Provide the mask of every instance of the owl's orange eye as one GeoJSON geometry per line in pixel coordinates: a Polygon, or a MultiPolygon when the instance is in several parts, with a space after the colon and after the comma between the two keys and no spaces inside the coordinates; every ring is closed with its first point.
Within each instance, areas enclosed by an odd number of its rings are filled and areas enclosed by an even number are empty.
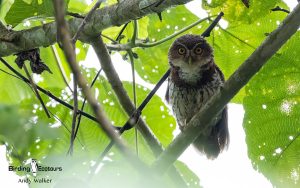
{"type": "Polygon", "coordinates": [[[179,54],[182,55],[186,52],[185,48],[179,48],[178,51],[179,54]]]}
{"type": "Polygon", "coordinates": [[[202,49],[199,47],[198,47],[193,51],[198,55],[200,55],[202,53],[202,49]]]}

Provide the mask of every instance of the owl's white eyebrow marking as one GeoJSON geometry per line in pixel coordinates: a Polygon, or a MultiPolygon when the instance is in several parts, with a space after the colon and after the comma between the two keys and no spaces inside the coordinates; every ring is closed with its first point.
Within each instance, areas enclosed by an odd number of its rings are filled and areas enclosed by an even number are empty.
{"type": "Polygon", "coordinates": [[[185,45],[177,41],[176,43],[177,43],[183,47],[187,49],[185,45]]]}
{"type": "Polygon", "coordinates": [[[193,50],[200,45],[204,43],[198,43],[191,49],[193,50]]]}

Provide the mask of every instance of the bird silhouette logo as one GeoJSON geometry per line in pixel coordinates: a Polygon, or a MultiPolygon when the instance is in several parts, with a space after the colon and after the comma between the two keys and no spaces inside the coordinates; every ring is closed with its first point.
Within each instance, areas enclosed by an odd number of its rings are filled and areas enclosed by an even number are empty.
{"type": "Polygon", "coordinates": [[[37,159],[36,161],[36,159],[32,159],[31,162],[31,171],[34,177],[36,177],[38,169],[37,159]]]}

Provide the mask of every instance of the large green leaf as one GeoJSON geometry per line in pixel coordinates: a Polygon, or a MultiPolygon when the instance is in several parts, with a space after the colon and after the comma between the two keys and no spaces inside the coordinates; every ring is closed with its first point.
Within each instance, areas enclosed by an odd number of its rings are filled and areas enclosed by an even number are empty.
{"type": "MultiPolygon", "coordinates": [[[[35,116],[29,117],[30,112],[28,109],[24,110],[18,110],[20,106],[8,106],[0,105],[0,132],[1,142],[5,143],[7,147],[10,158],[11,163],[15,165],[23,164],[23,161],[38,153],[40,149],[43,150],[42,148],[47,146],[51,143],[54,143],[50,140],[56,140],[54,139],[61,136],[58,129],[49,127],[46,123],[41,120],[37,121],[37,117],[35,116]]],[[[45,156],[45,153],[39,157],[45,156]]]]}
{"type": "MultiPolygon", "coordinates": [[[[164,11],[162,14],[163,21],[160,21],[158,16],[154,14],[149,16],[149,23],[148,28],[149,42],[154,42],[163,39],[168,36],[188,25],[198,20],[199,19],[183,6],[178,6],[178,7],[164,11]]],[[[169,47],[173,40],[170,40],[158,46],[143,49],[139,48],[135,50],[139,57],[136,62],[136,69],[140,76],[145,80],[152,83],[156,83],[169,67],[167,55],[169,47]]],[[[202,25],[191,30],[185,33],[192,32],[195,34],[201,34],[205,27],[202,25]]]]}
{"type": "Polygon", "coordinates": [[[300,51],[300,34],[298,31],[279,52],[274,56],[250,82],[246,88],[246,96],[244,100],[245,115],[244,120],[244,126],[246,133],[246,140],[248,147],[248,153],[254,167],[261,172],[277,187],[300,187],[300,181],[299,177],[300,169],[300,141],[299,137],[300,133],[300,108],[299,104],[300,100],[300,59],[298,55],[300,51]]]}
{"type": "Polygon", "coordinates": [[[174,163],[176,168],[179,170],[182,175],[182,176],[186,182],[188,186],[194,188],[198,188],[202,186],[200,186],[199,177],[196,176],[184,163],[180,161],[177,161],[174,163]]]}
{"type": "MultiPolygon", "coordinates": [[[[173,134],[172,134],[175,129],[176,122],[175,121],[168,108],[166,107],[161,98],[156,95],[155,95],[147,105],[147,107],[143,110],[142,115],[142,117],[147,123],[153,132],[159,140],[164,146],[168,145],[173,139],[173,134]]],[[[142,102],[146,97],[150,91],[150,90],[142,86],[138,85],[137,84],[136,90],[137,100],[137,104],[141,104],[142,102]]],[[[133,98],[132,88],[131,84],[125,82],[124,85],[128,92],[131,97],[133,98]]]]}
{"type": "MultiPolygon", "coordinates": [[[[14,74],[1,62],[0,64],[0,68],[2,71],[0,71],[0,84],[2,88],[2,89],[0,93],[0,103],[3,104],[16,104],[20,102],[21,100],[32,97],[34,95],[31,90],[29,85],[12,76],[6,73],[14,74]],[[3,71],[6,71],[7,73],[4,72],[3,71]]],[[[17,57],[13,56],[9,56],[11,57],[6,57],[5,60],[15,69],[19,71],[20,70],[15,63],[14,60],[17,57]]]]}
{"type": "Polygon", "coordinates": [[[54,12],[53,5],[52,1],[48,0],[43,0],[39,1],[39,0],[26,1],[20,0],[16,0],[12,5],[7,13],[5,17],[5,21],[9,24],[13,26],[15,26],[22,22],[22,21],[31,17],[44,17],[53,16],[54,12]]]}
{"type": "Polygon", "coordinates": [[[224,16],[225,19],[231,22],[236,22],[251,23],[255,21],[256,19],[261,18],[267,15],[270,11],[270,9],[275,8],[276,4],[282,2],[281,0],[272,0],[274,1],[266,0],[250,0],[248,1],[250,5],[248,9],[245,5],[244,5],[242,0],[213,0],[209,3],[205,0],[203,2],[203,7],[208,10],[213,14],[223,11],[225,15],[224,16]]]}
{"type": "MultiPolygon", "coordinates": [[[[151,100],[147,106],[142,113],[142,117],[147,123],[150,127],[153,132],[164,146],[168,145],[172,141],[173,137],[172,131],[173,132],[176,124],[173,117],[170,113],[168,109],[163,102],[162,99],[155,95],[151,100]],[[160,122],[159,124],[156,122],[160,122]]],[[[119,103],[116,97],[106,79],[102,78],[99,82],[95,84],[96,90],[99,90],[95,93],[99,93],[98,99],[101,103],[109,118],[115,126],[123,126],[126,121],[128,117],[119,103]]],[[[151,90],[137,84],[136,89],[137,105],[141,104],[141,103],[146,97],[151,90]]],[[[133,99],[132,83],[127,82],[123,82],[124,86],[126,89],[130,97],[133,99]]],[[[133,142],[134,134],[130,137],[126,137],[133,142]]],[[[92,74],[93,70],[89,73],[92,74]]],[[[123,134],[127,136],[127,133],[123,134]]]]}

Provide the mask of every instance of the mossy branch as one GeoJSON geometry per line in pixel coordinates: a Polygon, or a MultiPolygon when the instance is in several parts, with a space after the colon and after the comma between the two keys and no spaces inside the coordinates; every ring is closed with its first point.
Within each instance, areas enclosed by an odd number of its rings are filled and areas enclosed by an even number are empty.
{"type": "MultiPolygon", "coordinates": [[[[109,28],[113,26],[120,26],[129,22],[129,21],[138,19],[149,14],[160,12],[170,7],[179,5],[187,3],[192,0],[166,0],[158,6],[154,6],[156,0],[130,0],[128,1],[120,1],[120,3],[109,6],[96,10],[85,25],[81,31],[80,35],[78,39],[84,42],[89,42],[90,37],[94,37],[99,35],[102,30],[109,28]]],[[[57,42],[56,23],[52,21],[51,23],[45,24],[41,26],[31,28],[26,30],[18,31],[10,31],[9,36],[9,40],[3,40],[0,36],[0,57],[8,56],[19,52],[41,47],[47,47],[57,42]]],[[[82,22],[83,18],[72,18],[67,21],[70,32],[72,36],[77,32],[82,22]]]]}

